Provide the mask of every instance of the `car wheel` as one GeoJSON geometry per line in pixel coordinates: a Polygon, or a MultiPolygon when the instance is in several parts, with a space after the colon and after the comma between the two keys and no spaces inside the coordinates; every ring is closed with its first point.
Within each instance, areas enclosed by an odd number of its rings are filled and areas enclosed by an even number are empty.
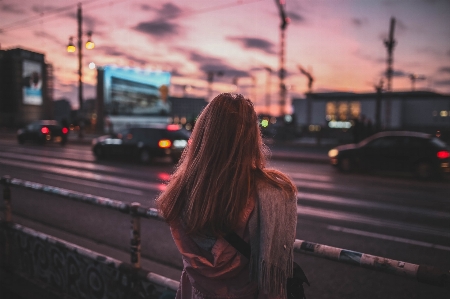
{"type": "Polygon", "coordinates": [[[432,166],[429,162],[423,161],[419,162],[418,162],[415,168],[414,173],[416,177],[420,179],[425,180],[429,179],[434,176],[434,172],[432,166]]]}
{"type": "Polygon", "coordinates": [[[96,146],[93,151],[95,156],[96,156],[96,158],[100,159],[104,158],[105,154],[103,149],[99,146],[96,146]]]}
{"type": "Polygon", "coordinates": [[[139,161],[142,163],[149,163],[151,160],[151,156],[149,151],[145,149],[144,149],[140,151],[139,156],[139,161]]]}
{"type": "Polygon", "coordinates": [[[62,139],[60,143],[61,147],[62,146],[66,145],[67,141],[67,139],[62,139]]]}
{"type": "Polygon", "coordinates": [[[338,161],[338,167],[341,172],[343,172],[347,173],[352,171],[353,170],[353,166],[351,161],[350,158],[343,158],[338,161]]]}

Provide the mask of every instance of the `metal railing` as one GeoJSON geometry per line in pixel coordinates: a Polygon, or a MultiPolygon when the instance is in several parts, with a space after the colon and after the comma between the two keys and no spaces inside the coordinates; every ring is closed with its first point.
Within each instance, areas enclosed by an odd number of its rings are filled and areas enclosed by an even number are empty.
{"type": "MultiPolygon", "coordinates": [[[[450,287],[450,271],[431,266],[414,264],[339,248],[329,246],[301,240],[295,240],[294,245],[294,252],[313,255],[319,257],[328,259],[347,264],[359,266],[369,269],[417,280],[418,282],[441,287],[450,287]]],[[[11,198],[10,186],[18,187],[46,193],[71,199],[75,201],[82,202],[111,209],[123,213],[130,215],[132,223],[131,229],[130,252],[130,258],[131,264],[134,269],[141,269],[141,236],[140,219],[143,218],[164,221],[156,209],[141,206],[140,203],[127,203],[102,197],[91,195],[51,186],[3,176],[0,180],[4,187],[3,198],[5,202],[5,213],[4,222],[12,222],[11,198]]],[[[179,284],[169,279],[166,281],[160,279],[162,285],[172,289],[179,284]]]]}

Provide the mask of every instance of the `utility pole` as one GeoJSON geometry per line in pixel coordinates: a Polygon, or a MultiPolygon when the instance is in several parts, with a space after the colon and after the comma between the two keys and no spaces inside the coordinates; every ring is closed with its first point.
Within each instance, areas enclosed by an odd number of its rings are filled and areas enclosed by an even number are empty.
{"type": "Polygon", "coordinates": [[[271,80],[272,70],[271,68],[266,66],[266,67],[263,68],[267,71],[266,88],[265,105],[267,115],[268,114],[270,114],[271,96],[271,80]]]}
{"type": "Polygon", "coordinates": [[[288,24],[289,19],[287,17],[284,9],[285,5],[285,0],[275,0],[277,7],[278,7],[281,20],[280,29],[280,35],[281,33],[280,42],[280,59],[279,76],[280,84],[279,82],[280,96],[279,104],[280,106],[280,115],[285,115],[286,91],[286,87],[284,83],[285,75],[286,72],[284,67],[285,63],[285,30],[288,24]]]}
{"type": "Polygon", "coordinates": [[[381,108],[382,94],[384,81],[381,78],[378,85],[374,85],[374,87],[376,91],[376,109],[375,114],[376,128],[376,132],[380,132],[381,130],[381,108]]]}
{"type": "Polygon", "coordinates": [[[211,101],[212,99],[212,86],[214,79],[214,75],[221,76],[223,76],[224,72],[222,71],[213,72],[215,71],[209,71],[207,72],[208,90],[208,101],[211,101]]]}
{"type": "Polygon", "coordinates": [[[79,116],[78,114],[79,122],[79,138],[82,139],[83,137],[83,126],[84,126],[82,122],[84,122],[81,118],[82,111],[83,105],[83,94],[82,71],[82,10],[81,3],[79,3],[78,6],[77,12],[78,34],[78,73],[79,77],[78,82],[78,89],[79,111],[79,116]]]}
{"type": "MultiPolygon", "coordinates": [[[[384,40],[384,44],[387,49],[387,69],[386,73],[387,81],[387,91],[390,92],[392,91],[392,86],[393,66],[392,68],[393,62],[393,50],[396,44],[394,37],[395,23],[396,21],[394,17],[392,17],[390,23],[390,28],[389,39],[384,40]]],[[[391,115],[391,99],[388,97],[386,101],[386,121],[385,123],[386,127],[390,127],[391,115]]]]}

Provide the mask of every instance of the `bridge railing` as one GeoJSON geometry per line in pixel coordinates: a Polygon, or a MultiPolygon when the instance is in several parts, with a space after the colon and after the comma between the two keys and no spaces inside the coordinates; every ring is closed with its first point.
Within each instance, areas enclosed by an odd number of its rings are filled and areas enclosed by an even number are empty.
{"type": "MultiPolygon", "coordinates": [[[[43,256],[48,256],[52,253],[56,254],[56,260],[62,259],[59,263],[53,264],[53,271],[58,272],[56,265],[70,267],[65,271],[70,274],[73,269],[77,269],[78,276],[84,275],[87,282],[93,263],[113,272],[110,276],[96,276],[97,285],[90,286],[91,290],[97,288],[105,291],[106,287],[99,287],[107,284],[116,287],[116,282],[120,277],[128,283],[123,284],[123,290],[132,290],[136,293],[144,294],[144,290],[153,290],[152,295],[144,298],[156,298],[167,292],[174,292],[178,287],[178,282],[141,269],[141,232],[140,219],[143,218],[164,221],[156,209],[142,206],[138,203],[128,203],[33,182],[3,176],[0,181],[3,185],[4,215],[2,226],[4,231],[5,257],[13,261],[12,265],[22,267],[22,273],[27,266],[23,257],[8,258],[21,252],[24,256],[33,257],[28,262],[38,265],[44,261],[38,260],[43,256]],[[10,186],[42,192],[70,199],[76,201],[103,207],[127,214],[131,216],[130,263],[121,262],[55,238],[21,226],[12,222],[11,199],[10,186]],[[37,255],[28,251],[37,246],[47,248],[46,254],[37,255]],[[71,269],[74,253],[78,254],[75,264],[85,266],[71,269]],[[35,245],[45,241],[46,245],[35,245]],[[10,250],[14,247],[14,253],[10,250]]],[[[294,249],[296,253],[308,254],[340,262],[413,279],[423,283],[441,287],[450,287],[450,271],[426,265],[419,265],[325,245],[301,240],[295,240],[294,249]]],[[[70,295],[73,276],[49,280],[61,282],[55,285],[61,290],[61,283],[65,286],[66,293],[70,295]]],[[[47,277],[53,277],[55,273],[48,272],[47,277]]],[[[84,288],[90,285],[84,283],[84,288]]]]}

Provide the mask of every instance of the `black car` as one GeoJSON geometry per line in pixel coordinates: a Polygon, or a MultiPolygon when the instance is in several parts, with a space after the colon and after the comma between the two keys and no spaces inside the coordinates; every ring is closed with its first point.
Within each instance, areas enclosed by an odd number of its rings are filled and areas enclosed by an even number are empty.
{"type": "Polygon", "coordinates": [[[17,131],[17,138],[19,143],[22,144],[28,141],[35,142],[35,143],[44,144],[48,142],[57,142],[63,145],[67,143],[67,138],[69,131],[69,129],[60,125],[57,121],[53,120],[41,120],[32,123],[28,125],[24,128],[17,131]]]}
{"type": "Polygon", "coordinates": [[[422,179],[426,179],[439,176],[444,172],[450,172],[450,155],[448,146],[441,140],[428,134],[415,132],[399,131],[378,133],[364,140],[357,144],[351,144],[339,146],[329,151],[329,155],[331,164],[343,172],[349,172],[354,170],[377,171],[390,171],[409,172],[422,179]]]}
{"type": "Polygon", "coordinates": [[[92,148],[94,155],[98,158],[112,157],[136,159],[143,163],[148,163],[155,157],[162,157],[169,156],[175,164],[178,161],[182,153],[188,142],[190,136],[190,132],[177,125],[155,125],[146,127],[132,127],[115,134],[106,135],[96,138],[92,141],[92,148]]]}

